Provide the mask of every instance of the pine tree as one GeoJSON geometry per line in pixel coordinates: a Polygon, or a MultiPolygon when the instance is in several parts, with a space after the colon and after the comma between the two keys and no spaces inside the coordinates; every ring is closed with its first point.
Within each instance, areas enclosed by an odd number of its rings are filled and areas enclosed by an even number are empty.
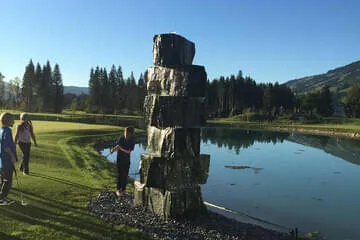
{"type": "Polygon", "coordinates": [[[54,112],[59,113],[61,113],[63,105],[64,95],[64,89],[62,79],[62,77],[59,66],[58,64],[55,64],[54,70],[52,76],[52,82],[54,86],[55,94],[53,97],[54,104],[53,102],[54,110],[54,112]]]}
{"type": "Polygon", "coordinates": [[[109,112],[114,114],[117,103],[116,104],[117,98],[117,87],[118,89],[117,83],[118,85],[117,78],[117,73],[115,65],[112,65],[111,70],[109,74],[109,112]]]}
{"type": "MultiPolygon", "coordinates": [[[[140,76],[138,82],[138,88],[137,86],[138,92],[138,104],[137,109],[139,112],[143,112],[144,99],[145,99],[146,94],[146,90],[145,79],[143,74],[140,74],[140,76]]],[[[145,74],[147,74],[146,71],[145,74]]]]}
{"type": "Polygon", "coordinates": [[[110,86],[108,78],[108,76],[106,68],[104,68],[103,70],[102,68],[100,80],[101,82],[101,109],[102,113],[109,113],[109,107],[110,103],[109,96],[110,90],[110,86]]]}
{"type": "Polygon", "coordinates": [[[34,82],[33,89],[34,89],[33,93],[36,97],[36,107],[35,111],[39,111],[41,112],[45,111],[44,107],[45,101],[46,103],[45,95],[48,94],[48,90],[47,86],[43,86],[43,75],[41,67],[39,63],[37,63],[36,66],[34,82]]]}
{"type": "Polygon", "coordinates": [[[31,59],[29,63],[25,68],[25,72],[23,77],[22,86],[22,93],[23,97],[24,105],[25,110],[29,112],[32,111],[34,103],[33,91],[33,87],[35,79],[35,71],[33,63],[31,59]]]}
{"type": "Polygon", "coordinates": [[[101,86],[99,81],[100,77],[100,70],[98,65],[95,70],[91,69],[89,85],[90,90],[89,93],[90,93],[89,100],[90,98],[89,105],[89,111],[92,112],[98,112],[100,108],[100,104],[101,102],[100,100],[101,96],[100,94],[101,90],[101,86]]]}
{"type": "Polygon", "coordinates": [[[89,90],[89,94],[87,102],[87,110],[88,112],[92,112],[92,109],[95,102],[94,95],[94,84],[95,86],[94,70],[92,67],[90,71],[89,84],[88,83],[89,90]]]}
{"type": "Polygon", "coordinates": [[[116,107],[116,112],[118,113],[122,112],[125,105],[125,95],[126,91],[125,86],[125,82],[124,80],[121,66],[119,64],[117,71],[117,88],[116,107]]]}
{"type": "Polygon", "coordinates": [[[131,112],[137,109],[138,107],[138,94],[137,90],[136,81],[133,72],[131,72],[129,77],[126,82],[126,87],[127,91],[125,97],[126,95],[126,108],[131,112]]]}
{"type": "Polygon", "coordinates": [[[49,61],[47,61],[46,65],[43,66],[43,73],[40,85],[41,92],[41,96],[43,100],[43,107],[42,111],[49,111],[53,112],[54,110],[54,101],[53,101],[55,94],[56,91],[53,83],[51,66],[49,61]]]}

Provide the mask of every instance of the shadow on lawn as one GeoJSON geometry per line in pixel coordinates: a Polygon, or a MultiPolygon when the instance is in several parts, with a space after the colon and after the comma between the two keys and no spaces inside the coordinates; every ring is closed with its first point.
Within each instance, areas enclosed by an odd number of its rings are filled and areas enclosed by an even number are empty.
{"type": "Polygon", "coordinates": [[[14,236],[10,236],[2,232],[0,232],[0,239],[3,240],[20,240],[20,238],[14,236]]]}
{"type": "Polygon", "coordinates": [[[39,173],[33,172],[32,171],[31,176],[32,176],[41,178],[53,181],[64,184],[74,187],[76,187],[88,190],[97,190],[97,188],[92,188],[86,185],[81,184],[74,182],[69,181],[65,179],[55,177],[39,173]]]}
{"type": "MultiPolygon", "coordinates": [[[[7,218],[15,220],[20,226],[17,230],[20,236],[36,236],[49,234],[59,237],[66,237],[73,236],[82,239],[149,239],[146,235],[140,232],[128,231],[125,228],[118,231],[113,229],[113,225],[103,222],[96,217],[90,214],[87,209],[86,204],[83,199],[91,199],[91,193],[98,190],[81,184],[71,182],[60,178],[52,177],[42,174],[34,173],[30,175],[41,178],[46,181],[55,181],[61,184],[65,184],[70,186],[79,188],[79,193],[84,197],[81,199],[70,199],[78,193],[70,194],[68,199],[59,200],[59,195],[55,194],[50,197],[24,190],[22,190],[24,199],[28,204],[27,206],[22,206],[16,203],[1,209],[1,215],[7,218]],[[76,201],[80,202],[80,206],[76,206],[76,201]]],[[[12,237],[0,232],[0,239],[19,239],[21,238],[12,237]]],[[[18,189],[13,188],[12,194],[17,194],[18,189]]]]}

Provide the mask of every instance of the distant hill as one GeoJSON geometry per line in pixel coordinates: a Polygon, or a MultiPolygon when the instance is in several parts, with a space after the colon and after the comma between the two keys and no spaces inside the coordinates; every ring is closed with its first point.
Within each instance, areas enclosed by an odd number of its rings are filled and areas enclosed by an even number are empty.
{"type": "MultiPolygon", "coordinates": [[[[68,86],[64,86],[64,94],[69,93],[70,93],[74,94],[79,95],[83,93],[84,94],[88,94],[89,92],[89,88],[87,87],[68,86]]],[[[8,90],[9,83],[5,81],[4,80],[5,86],[5,98],[6,96],[7,98],[9,89],[8,90]]]]}
{"type": "Polygon", "coordinates": [[[83,93],[83,94],[87,94],[89,93],[89,89],[88,87],[84,87],[70,86],[64,86],[64,94],[69,93],[70,93],[74,94],[79,95],[83,93]]]}
{"type": "Polygon", "coordinates": [[[292,89],[294,93],[298,94],[302,94],[310,92],[314,90],[320,89],[327,84],[332,92],[338,92],[339,96],[338,97],[345,95],[347,91],[350,87],[356,83],[360,84],[360,61],[357,61],[345,66],[330,70],[326,73],[297,79],[291,80],[285,83],[288,86],[292,89]]]}

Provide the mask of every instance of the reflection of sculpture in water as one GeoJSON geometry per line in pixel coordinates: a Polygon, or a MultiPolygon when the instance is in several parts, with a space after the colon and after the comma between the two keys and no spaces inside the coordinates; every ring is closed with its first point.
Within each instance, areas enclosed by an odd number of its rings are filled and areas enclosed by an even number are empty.
{"type": "Polygon", "coordinates": [[[209,155],[200,155],[200,127],[205,124],[205,99],[206,73],[204,67],[191,65],[195,52],[195,47],[193,43],[176,34],[163,34],[154,36],[153,47],[153,62],[155,66],[148,70],[147,83],[148,94],[145,100],[146,122],[148,126],[148,154],[141,155],[141,163],[140,182],[135,182],[134,199],[134,204],[143,206],[164,218],[175,217],[182,217],[206,211],[201,194],[200,185],[206,182],[209,169],[209,155]]]}

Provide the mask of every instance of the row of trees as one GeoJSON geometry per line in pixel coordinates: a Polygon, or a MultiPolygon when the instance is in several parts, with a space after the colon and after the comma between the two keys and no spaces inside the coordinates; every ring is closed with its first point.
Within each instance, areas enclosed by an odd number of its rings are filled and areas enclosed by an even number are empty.
{"type": "Polygon", "coordinates": [[[311,117],[315,112],[323,116],[331,116],[333,112],[333,98],[328,86],[324,86],[321,90],[298,96],[295,96],[291,89],[284,84],[273,83],[263,84],[265,83],[258,84],[250,77],[243,77],[241,70],[236,76],[232,75],[229,77],[221,77],[212,81],[207,83],[207,91],[208,113],[212,116],[226,117],[248,112],[255,112],[260,113],[268,119],[276,118],[280,113],[285,112],[293,113],[294,112],[301,112],[308,113],[311,117]]]}
{"type": "Polygon", "coordinates": [[[25,68],[25,73],[24,73],[20,89],[20,80],[17,78],[9,82],[9,97],[11,105],[16,108],[21,108],[30,112],[51,112],[60,113],[63,108],[63,104],[64,90],[62,78],[59,65],[55,64],[53,71],[49,61],[47,61],[45,65],[41,66],[38,62],[34,67],[34,65],[31,59],[29,63],[25,68]]]}
{"type": "Polygon", "coordinates": [[[212,81],[207,83],[207,91],[206,95],[208,106],[207,105],[208,113],[212,116],[219,116],[224,117],[231,116],[243,113],[246,111],[257,112],[261,111],[270,117],[274,117],[281,111],[292,110],[294,106],[294,95],[286,85],[279,85],[278,83],[258,84],[250,77],[243,77],[241,70],[236,76],[232,75],[229,77],[221,77],[212,81]]]}
{"type": "Polygon", "coordinates": [[[130,75],[127,79],[124,79],[121,66],[116,67],[113,64],[108,75],[106,68],[101,68],[98,66],[90,71],[89,87],[88,112],[105,113],[120,113],[142,111],[144,100],[146,93],[145,78],[146,74],[141,74],[137,82],[132,71],[130,75]]]}
{"type": "MultiPolygon", "coordinates": [[[[42,67],[37,63],[36,68],[31,60],[26,67],[22,81],[18,78],[13,79],[8,83],[7,95],[5,91],[4,77],[0,72],[0,106],[15,108],[21,108],[27,111],[52,112],[61,112],[64,107],[83,110],[95,113],[121,113],[142,112],[143,104],[146,93],[146,72],[136,80],[132,71],[128,78],[124,79],[121,66],[112,65],[109,74],[106,68],[100,67],[91,68],[89,82],[89,95],[83,94],[79,96],[72,94],[65,95],[59,65],[55,64],[53,71],[49,61],[42,67]]],[[[297,96],[285,85],[276,83],[258,84],[250,77],[243,77],[241,70],[237,75],[217,78],[207,82],[206,88],[207,110],[209,116],[226,117],[249,112],[258,113],[267,119],[273,119],[283,112],[293,113],[298,112],[307,113],[310,117],[315,113],[324,116],[331,116],[334,111],[334,98],[327,85],[320,90],[297,96]]],[[[356,85],[352,87],[343,100],[348,116],[360,117],[360,87],[356,85]]]]}

